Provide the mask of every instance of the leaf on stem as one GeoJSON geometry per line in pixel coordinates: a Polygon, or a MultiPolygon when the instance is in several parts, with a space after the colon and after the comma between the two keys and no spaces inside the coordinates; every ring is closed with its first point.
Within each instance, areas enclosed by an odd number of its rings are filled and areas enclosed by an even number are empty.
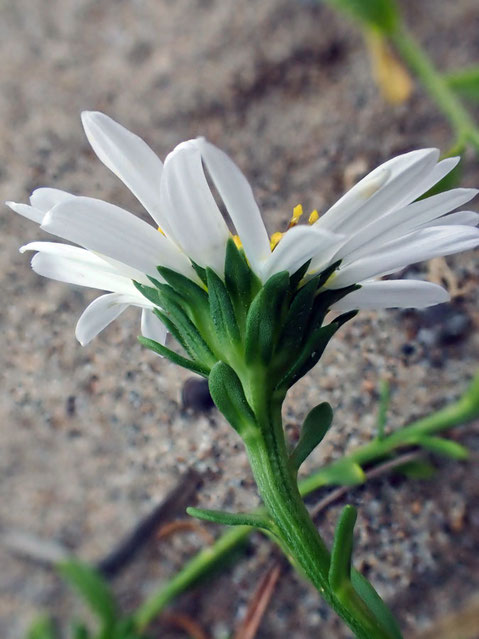
{"type": "Polygon", "coordinates": [[[399,20],[399,15],[397,6],[394,0],[324,0],[332,7],[344,13],[354,20],[362,22],[374,27],[385,33],[392,33],[397,27],[399,20]]]}
{"type": "Polygon", "coordinates": [[[444,77],[450,88],[460,95],[472,101],[479,102],[479,66],[474,67],[444,74],[444,77]]]}
{"type": "Polygon", "coordinates": [[[215,523],[232,526],[248,526],[263,529],[274,533],[274,524],[265,516],[253,513],[231,513],[219,510],[204,509],[193,507],[189,507],[185,510],[190,516],[215,523]]]}
{"type": "Polygon", "coordinates": [[[357,511],[352,505],[347,505],[343,508],[336,527],[331,555],[331,560],[328,577],[329,583],[333,591],[337,594],[350,584],[351,567],[353,544],[353,534],[357,516],[357,511]]]}
{"type": "Polygon", "coordinates": [[[234,370],[224,362],[220,361],[215,364],[211,370],[209,376],[209,388],[211,396],[216,406],[242,438],[249,431],[255,428],[255,417],[246,399],[241,382],[234,370]]]}
{"type": "Polygon", "coordinates": [[[344,458],[334,463],[330,466],[319,471],[324,479],[324,485],[332,484],[339,485],[354,485],[364,483],[366,476],[363,470],[359,464],[347,458],[344,458]]]}
{"type": "Polygon", "coordinates": [[[370,582],[359,572],[353,567],[351,571],[351,582],[354,589],[377,619],[378,623],[388,632],[392,639],[403,639],[398,623],[389,609],[383,601],[370,582]]]}
{"type": "Polygon", "coordinates": [[[331,425],[333,417],[333,412],[329,403],[323,402],[312,409],[307,416],[303,424],[299,441],[290,456],[291,461],[296,471],[299,470],[300,466],[310,454],[320,443],[329,429],[331,425]]]}

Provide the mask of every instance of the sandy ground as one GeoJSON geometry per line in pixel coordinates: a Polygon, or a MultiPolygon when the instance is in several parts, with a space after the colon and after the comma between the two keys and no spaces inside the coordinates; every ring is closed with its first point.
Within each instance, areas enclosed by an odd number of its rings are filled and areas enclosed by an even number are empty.
{"type": "MultiPolygon", "coordinates": [[[[177,142],[202,133],[233,155],[251,181],[270,231],[282,228],[296,203],[323,211],[357,177],[394,154],[422,146],[448,147],[449,128],[419,88],[405,106],[385,105],[370,77],[367,57],[359,34],[326,8],[291,0],[263,0],[260,4],[238,0],[104,0],[18,0],[0,7],[0,180],[1,198],[25,201],[33,187],[47,185],[106,199],[144,215],[123,185],[96,160],[83,135],[78,115],[84,108],[104,110],[149,141],[162,158],[177,142]]],[[[136,341],[140,318],[131,310],[85,349],[74,340],[74,322],[94,293],[38,278],[17,248],[43,236],[34,225],[6,210],[0,216],[2,383],[0,446],[0,522],[2,537],[26,533],[61,544],[85,559],[99,559],[173,488],[189,467],[206,475],[197,501],[204,507],[247,508],[258,503],[240,441],[215,411],[191,413],[181,408],[180,395],[187,373],[141,349],[136,341]]],[[[471,253],[447,260],[459,282],[469,291],[448,310],[411,314],[397,312],[363,313],[334,339],[320,365],[292,391],[287,404],[287,421],[292,431],[313,405],[327,399],[336,410],[335,427],[306,470],[370,438],[374,425],[379,379],[389,378],[393,392],[389,426],[394,429],[460,395],[475,370],[478,350],[477,263],[471,253]]],[[[350,493],[348,500],[359,506],[356,561],[392,606],[409,637],[441,613],[461,607],[479,588],[477,529],[479,522],[479,472],[473,458],[466,463],[440,462],[438,475],[430,482],[382,480],[350,493]]],[[[79,609],[53,572],[15,554],[4,543],[0,548],[0,635],[5,639],[19,639],[37,612],[48,609],[63,619],[79,609]]],[[[244,561],[177,600],[174,608],[195,618],[212,637],[219,638],[236,626],[268,561],[269,545],[258,536],[244,561]]],[[[401,2],[414,31],[443,69],[474,62],[479,58],[479,10],[476,0],[401,2]]],[[[263,621],[258,638],[348,637],[347,632],[303,580],[286,570],[263,621]]],[[[126,608],[167,579],[203,540],[181,534],[153,543],[115,585],[126,608]]],[[[478,424],[458,430],[453,436],[478,452],[478,424]]],[[[468,157],[463,185],[479,185],[476,160],[468,157]]],[[[321,523],[329,541],[339,509],[331,508],[321,523]]],[[[158,625],[157,637],[183,637],[182,632],[158,625]]],[[[426,265],[415,267],[426,278],[426,265]]]]}

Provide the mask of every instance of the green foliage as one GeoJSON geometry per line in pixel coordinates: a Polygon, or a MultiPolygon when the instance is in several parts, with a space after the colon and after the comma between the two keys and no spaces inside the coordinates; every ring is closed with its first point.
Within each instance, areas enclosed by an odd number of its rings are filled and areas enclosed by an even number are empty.
{"type": "Polygon", "coordinates": [[[303,424],[300,438],[290,457],[293,466],[297,471],[303,462],[320,443],[329,429],[331,425],[333,417],[333,412],[331,407],[327,402],[323,402],[312,409],[307,416],[303,424]]]}
{"type": "Polygon", "coordinates": [[[369,609],[375,616],[379,624],[388,631],[392,639],[403,639],[400,629],[396,620],[389,609],[383,601],[370,582],[353,567],[351,571],[351,582],[354,589],[365,603],[369,609]]]}
{"type": "Polygon", "coordinates": [[[249,526],[270,531],[274,528],[273,523],[266,516],[253,513],[229,513],[224,511],[203,509],[192,507],[188,507],[186,512],[191,516],[204,520],[225,525],[236,526],[249,526]]]}
{"type": "Polygon", "coordinates": [[[208,377],[209,369],[198,362],[186,358],[182,356],[163,345],[151,339],[142,336],[138,336],[138,341],[144,346],[161,356],[166,358],[184,368],[204,377],[208,377]]]}
{"type": "Polygon", "coordinates": [[[432,478],[436,473],[436,469],[433,464],[425,460],[414,460],[397,467],[395,470],[406,477],[410,479],[422,480],[432,478]]]}
{"type": "Polygon", "coordinates": [[[40,617],[33,622],[27,634],[26,639],[56,639],[57,635],[52,621],[49,617],[40,617]]]}
{"type": "Polygon", "coordinates": [[[473,67],[450,73],[444,75],[445,80],[450,88],[461,96],[475,102],[479,102],[479,66],[475,66],[473,67]]]}
{"type": "Polygon", "coordinates": [[[335,593],[339,594],[350,581],[351,567],[353,544],[353,535],[357,514],[356,509],[350,505],[346,505],[342,511],[336,527],[331,556],[328,578],[330,586],[335,593]]]}
{"type": "Polygon", "coordinates": [[[251,302],[261,287],[261,283],[249,266],[243,251],[237,248],[233,240],[229,239],[227,245],[225,261],[225,284],[231,298],[233,304],[240,329],[244,330],[246,319],[251,302]]]}
{"type": "Polygon", "coordinates": [[[241,382],[234,370],[227,364],[223,362],[219,362],[212,367],[209,376],[209,388],[211,396],[215,404],[237,432],[244,438],[255,428],[255,417],[246,399],[241,382]]]}
{"type": "Polygon", "coordinates": [[[250,306],[246,321],[245,344],[245,362],[250,365],[259,362],[265,366],[270,363],[278,335],[278,329],[281,325],[281,321],[289,295],[289,276],[287,272],[283,271],[272,276],[259,291],[250,306]]]}
{"type": "Polygon", "coordinates": [[[216,336],[221,346],[223,352],[228,351],[231,345],[238,345],[240,340],[240,335],[231,299],[227,289],[223,282],[214,271],[206,268],[209,303],[210,318],[216,331],[216,336]]]}
{"type": "Polygon", "coordinates": [[[432,452],[442,456],[449,457],[456,460],[465,460],[469,455],[468,450],[463,446],[457,443],[441,437],[429,436],[423,436],[417,440],[418,445],[432,452]]]}
{"type": "Polygon", "coordinates": [[[117,613],[117,608],[115,600],[108,584],[95,569],[88,565],[75,560],[70,560],[60,564],[58,567],[60,573],[63,577],[83,598],[90,608],[96,615],[100,621],[104,629],[110,629],[114,625],[117,613]]]}
{"type": "Polygon", "coordinates": [[[354,20],[376,28],[385,34],[389,34],[395,31],[399,21],[399,15],[397,6],[395,0],[323,0],[329,5],[347,15],[354,20]]]}
{"type": "Polygon", "coordinates": [[[343,458],[336,462],[335,462],[330,466],[319,471],[323,478],[323,485],[340,485],[344,486],[355,485],[363,483],[366,479],[365,473],[359,464],[347,458],[343,458]]]}

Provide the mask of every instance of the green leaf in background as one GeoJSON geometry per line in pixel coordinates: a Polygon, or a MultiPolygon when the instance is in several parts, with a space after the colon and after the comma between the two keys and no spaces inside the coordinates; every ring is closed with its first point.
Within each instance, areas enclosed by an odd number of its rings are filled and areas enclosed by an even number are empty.
{"type": "Polygon", "coordinates": [[[460,95],[475,102],[479,102],[479,65],[471,68],[445,74],[444,76],[450,88],[460,95]]]}
{"type": "Polygon", "coordinates": [[[441,437],[429,436],[424,436],[419,439],[417,443],[421,446],[432,452],[442,456],[449,457],[456,460],[465,460],[469,455],[468,450],[463,446],[453,441],[441,437]]]}
{"type": "Polygon", "coordinates": [[[52,620],[48,617],[41,617],[34,621],[29,630],[26,636],[26,639],[56,639],[56,634],[52,620]]]}
{"type": "Polygon", "coordinates": [[[329,484],[346,485],[354,485],[363,483],[366,479],[365,473],[364,472],[360,465],[348,459],[344,459],[339,461],[330,467],[324,470],[325,485],[329,484]]]}
{"type": "Polygon", "coordinates": [[[61,575],[84,599],[90,608],[97,616],[100,620],[104,628],[108,628],[113,627],[117,612],[116,603],[109,586],[97,571],[90,566],[75,560],[71,560],[59,564],[58,568],[61,575]]]}
{"type": "Polygon", "coordinates": [[[271,531],[274,526],[266,516],[254,513],[230,513],[225,511],[204,509],[192,507],[188,507],[186,511],[188,515],[210,522],[233,526],[250,526],[271,531]]]}
{"type": "Polygon", "coordinates": [[[429,479],[435,475],[437,471],[433,464],[425,460],[415,460],[406,463],[396,468],[395,470],[406,477],[412,479],[420,480],[425,479],[429,479]]]}
{"type": "Polygon", "coordinates": [[[397,6],[394,0],[322,0],[334,8],[346,14],[351,18],[377,28],[384,33],[388,34],[394,32],[398,24],[399,16],[397,6]]]}

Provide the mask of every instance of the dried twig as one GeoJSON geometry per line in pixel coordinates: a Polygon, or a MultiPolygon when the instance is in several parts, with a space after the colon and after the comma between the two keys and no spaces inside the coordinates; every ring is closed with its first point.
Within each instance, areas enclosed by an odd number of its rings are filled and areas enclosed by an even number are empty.
{"type": "Polygon", "coordinates": [[[241,624],[234,635],[234,639],[254,639],[255,636],[274,592],[275,587],[281,573],[281,563],[278,561],[274,561],[262,578],[257,588],[250,599],[246,615],[241,624]]]}

